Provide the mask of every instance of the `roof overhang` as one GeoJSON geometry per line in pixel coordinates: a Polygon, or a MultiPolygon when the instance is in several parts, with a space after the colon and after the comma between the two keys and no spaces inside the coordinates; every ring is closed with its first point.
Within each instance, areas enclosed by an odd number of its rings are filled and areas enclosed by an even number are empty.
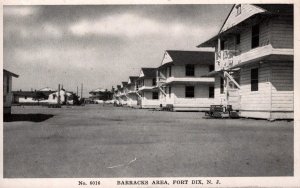
{"type": "Polygon", "coordinates": [[[4,72],[9,75],[13,77],[19,78],[18,77],[20,76],[16,74],[9,71],[5,69],[3,69],[4,72]]]}
{"type": "Polygon", "coordinates": [[[167,62],[169,63],[165,63],[158,67],[157,69],[160,70],[166,68],[166,67],[174,65],[174,63],[172,62],[167,62]]]}
{"type": "Polygon", "coordinates": [[[237,68],[241,68],[239,67],[244,66],[252,63],[268,61],[272,62],[273,61],[294,61],[294,55],[292,54],[288,55],[288,54],[269,54],[267,55],[258,57],[258,58],[253,59],[246,61],[242,61],[244,62],[235,65],[229,68],[229,70],[235,69],[237,68]]]}
{"type": "Polygon", "coordinates": [[[145,86],[138,88],[138,91],[151,91],[156,89],[156,86],[145,86]]]}
{"type": "Polygon", "coordinates": [[[214,36],[208,40],[202,43],[195,47],[201,48],[199,47],[215,47],[217,43],[218,37],[219,35],[218,34],[214,36]]]}
{"type": "Polygon", "coordinates": [[[187,77],[181,78],[177,78],[172,77],[168,78],[165,82],[164,85],[175,84],[175,83],[178,84],[194,84],[192,85],[201,84],[213,84],[215,80],[214,78],[210,77],[201,77],[185,78],[187,77]]]}
{"type": "Polygon", "coordinates": [[[219,73],[221,71],[212,71],[202,76],[203,77],[213,77],[219,73]]]}

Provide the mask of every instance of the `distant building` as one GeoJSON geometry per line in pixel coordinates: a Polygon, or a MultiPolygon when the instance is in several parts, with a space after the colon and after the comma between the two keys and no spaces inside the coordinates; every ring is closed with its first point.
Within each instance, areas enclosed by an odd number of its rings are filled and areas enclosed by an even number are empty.
{"type": "Polygon", "coordinates": [[[35,91],[15,91],[11,92],[13,93],[13,103],[16,104],[30,104],[37,103],[36,96],[37,98],[37,95],[35,91]]]}
{"type": "Polygon", "coordinates": [[[73,104],[73,95],[75,95],[71,92],[66,91],[65,89],[61,89],[60,92],[56,91],[56,92],[50,94],[47,100],[43,100],[39,102],[41,103],[52,104],[58,104],[58,101],[60,101],[60,104],[73,104]],[[59,96],[59,100],[58,98],[59,96]]]}
{"type": "Polygon", "coordinates": [[[49,87],[44,87],[46,88],[43,88],[37,91],[43,91],[47,92],[48,90],[48,92],[55,91],[57,91],[49,87]]]}
{"type": "Polygon", "coordinates": [[[128,96],[127,95],[127,84],[128,86],[127,82],[123,81],[125,82],[122,82],[122,83],[119,94],[120,101],[122,105],[127,105],[129,100],[128,96]]]}
{"type": "Polygon", "coordinates": [[[155,68],[141,68],[140,74],[138,79],[137,80],[138,93],[139,95],[138,102],[138,106],[141,108],[159,108],[160,105],[158,88],[156,86],[156,79],[157,69],[155,68]]]}
{"type": "Polygon", "coordinates": [[[104,100],[105,96],[106,90],[101,88],[97,88],[97,89],[91,91],[88,93],[92,96],[88,97],[93,100],[104,100]]]}
{"type": "Polygon", "coordinates": [[[103,101],[112,100],[113,97],[113,93],[112,92],[107,90],[108,89],[103,89],[99,88],[97,89],[96,89],[92,91],[91,91],[88,93],[92,96],[88,97],[92,100],[99,100],[103,101]]]}
{"type": "Polygon", "coordinates": [[[175,111],[200,111],[207,110],[211,107],[209,106],[214,104],[214,78],[206,77],[201,77],[204,75],[213,70],[214,70],[214,52],[202,51],[189,51],[167,50],[164,55],[161,65],[158,69],[158,86],[160,90],[160,102],[163,108],[167,108],[171,109],[175,111]]]}
{"type": "Polygon", "coordinates": [[[12,77],[19,77],[18,75],[9,71],[5,69],[3,69],[3,109],[4,115],[9,114],[11,114],[11,107],[13,98],[12,89],[12,77]]]}
{"type": "Polygon", "coordinates": [[[35,105],[39,104],[39,101],[46,100],[48,99],[49,95],[56,91],[52,90],[54,91],[48,90],[29,91],[25,91],[19,90],[21,91],[13,91],[13,104],[30,105],[35,105]]]}
{"type": "Polygon", "coordinates": [[[127,84],[127,90],[128,102],[128,106],[133,107],[137,107],[138,98],[139,98],[138,94],[137,93],[137,83],[136,83],[138,78],[140,77],[136,76],[130,76],[127,84]]]}
{"type": "Polygon", "coordinates": [[[117,85],[116,89],[115,89],[113,97],[115,101],[115,103],[119,105],[122,104],[122,100],[120,96],[121,94],[121,85],[117,85]]]}

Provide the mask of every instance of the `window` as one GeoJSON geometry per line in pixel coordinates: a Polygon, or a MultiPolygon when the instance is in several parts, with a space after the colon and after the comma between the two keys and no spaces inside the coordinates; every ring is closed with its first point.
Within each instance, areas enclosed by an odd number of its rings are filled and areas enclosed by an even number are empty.
{"type": "Polygon", "coordinates": [[[223,39],[221,42],[221,48],[220,46],[221,50],[223,50],[225,49],[225,41],[223,39]]]}
{"type": "Polygon", "coordinates": [[[209,98],[214,98],[214,87],[209,87],[209,98]]]}
{"type": "Polygon", "coordinates": [[[56,94],[53,94],[53,99],[57,98],[56,97],[56,94]]]}
{"type": "Polygon", "coordinates": [[[27,99],[27,96],[23,97],[26,99],[27,99]]]}
{"type": "Polygon", "coordinates": [[[6,81],[7,81],[6,85],[7,93],[11,92],[10,91],[9,89],[10,87],[10,83],[9,85],[10,77],[8,75],[6,81]]]}
{"type": "Polygon", "coordinates": [[[251,69],[251,91],[258,91],[258,68],[254,68],[256,69],[251,69]]]}
{"type": "Polygon", "coordinates": [[[186,76],[194,76],[195,74],[195,68],[193,64],[187,64],[186,67],[186,76]]]}
{"type": "Polygon", "coordinates": [[[215,71],[214,70],[214,65],[209,65],[209,72],[215,71]]]}
{"type": "Polygon", "coordinates": [[[156,78],[153,78],[152,81],[152,85],[155,86],[156,86],[156,78]]]}
{"type": "Polygon", "coordinates": [[[224,80],[221,76],[220,81],[220,93],[223,94],[224,92],[224,80]]]}
{"type": "Polygon", "coordinates": [[[237,34],[236,37],[236,43],[237,45],[240,44],[240,34],[237,34]]]}
{"type": "Polygon", "coordinates": [[[154,99],[155,100],[159,98],[158,92],[152,92],[152,99],[154,99]]]}
{"type": "Polygon", "coordinates": [[[172,67],[170,66],[168,70],[169,70],[169,77],[173,76],[172,75],[172,67]]]}
{"type": "Polygon", "coordinates": [[[252,26],[252,40],[251,44],[252,48],[255,48],[259,46],[259,24],[255,24],[257,25],[252,26]]]}
{"type": "Polygon", "coordinates": [[[171,98],[171,86],[169,86],[169,98],[171,98]]]}
{"type": "Polygon", "coordinates": [[[185,97],[188,98],[194,98],[194,86],[186,86],[185,91],[185,97]]]}
{"type": "Polygon", "coordinates": [[[144,80],[142,80],[142,86],[144,86],[144,80]]]}
{"type": "Polygon", "coordinates": [[[236,9],[236,16],[240,15],[241,13],[241,4],[240,4],[235,7],[236,9]]]}

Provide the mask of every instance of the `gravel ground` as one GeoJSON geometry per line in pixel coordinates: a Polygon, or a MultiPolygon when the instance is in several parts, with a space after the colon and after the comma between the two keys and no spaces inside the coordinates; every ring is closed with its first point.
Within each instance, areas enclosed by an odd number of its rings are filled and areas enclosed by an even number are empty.
{"type": "Polygon", "coordinates": [[[293,176],[293,137],[294,131],[293,126],[294,122],[281,121],[271,122],[264,120],[242,119],[203,119],[204,113],[194,112],[166,112],[97,105],[87,105],[76,107],[65,107],[58,109],[43,107],[13,107],[12,111],[15,115],[15,120],[10,122],[4,122],[3,142],[4,164],[4,178],[56,178],[95,177],[169,177],[186,176],[195,177],[216,176],[220,177],[229,176],[293,176]]]}

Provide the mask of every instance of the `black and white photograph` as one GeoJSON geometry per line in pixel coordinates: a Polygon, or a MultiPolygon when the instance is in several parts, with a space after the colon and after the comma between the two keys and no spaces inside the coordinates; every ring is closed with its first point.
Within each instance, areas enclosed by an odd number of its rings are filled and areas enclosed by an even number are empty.
{"type": "MultiPolygon", "coordinates": [[[[164,3],[146,3],[58,4],[3,4],[3,117],[2,174],[7,187],[14,187],[14,180],[62,180],[66,178],[71,182],[64,187],[107,187],[104,183],[110,179],[112,187],[182,187],[231,186],[227,178],[251,178],[246,186],[257,185],[255,178],[296,178],[296,149],[299,145],[295,140],[296,132],[295,95],[296,71],[294,63],[295,7],[294,1],[278,3],[254,3],[218,4],[180,3],[161,1],[164,3]]],[[[299,185],[295,180],[293,186],[299,185]]]]}

